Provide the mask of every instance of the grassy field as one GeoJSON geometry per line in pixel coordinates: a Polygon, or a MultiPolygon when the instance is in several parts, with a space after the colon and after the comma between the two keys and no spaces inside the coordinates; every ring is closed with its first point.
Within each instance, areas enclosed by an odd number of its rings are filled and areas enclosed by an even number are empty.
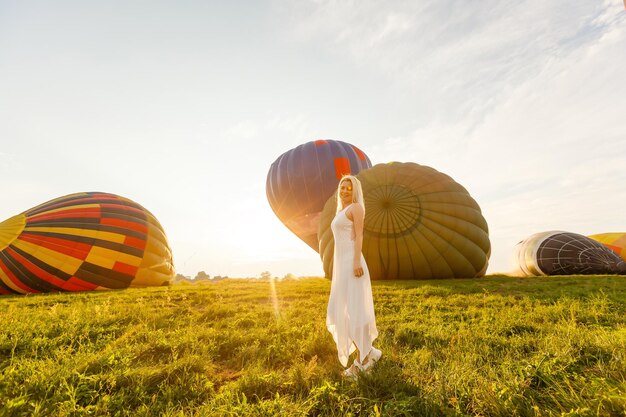
{"type": "Polygon", "coordinates": [[[284,281],[228,280],[206,284],[105,292],[0,297],[0,416],[57,416],[110,415],[155,416],[271,415],[370,416],[626,416],[626,277],[593,276],[526,278],[492,276],[479,279],[408,282],[377,282],[373,283],[379,338],[375,344],[384,352],[374,371],[355,382],[343,380],[332,338],[325,328],[325,313],[330,281],[316,278],[284,281]]]}

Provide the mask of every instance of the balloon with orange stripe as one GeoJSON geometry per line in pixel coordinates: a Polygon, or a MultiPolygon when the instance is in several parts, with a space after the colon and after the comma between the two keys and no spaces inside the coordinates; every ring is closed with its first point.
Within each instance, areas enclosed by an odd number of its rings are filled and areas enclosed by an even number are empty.
{"type": "Polygon", "coordinates": [[[321,213],[327,200],[335,191],[340,180],[344,174],[354,174],[371,167],[371,162],[365,153],[355,146],[338,140],[321,139],[302,144],[280,155],[271,165],[266,179],[266,193],[271,208],[283,224],[315,251],[320,250],[317,235],[321,213]]]}
{"type": "Polygon", "coordinates": [[[96,192],[86,192],[68,195],[44,203],[0,223],[0,294],[31,293],[125,288],[168,285],[174,274],[172,255],[163,229],[157,219],[142,206],[128,199],[112,194],[96,192]]]}

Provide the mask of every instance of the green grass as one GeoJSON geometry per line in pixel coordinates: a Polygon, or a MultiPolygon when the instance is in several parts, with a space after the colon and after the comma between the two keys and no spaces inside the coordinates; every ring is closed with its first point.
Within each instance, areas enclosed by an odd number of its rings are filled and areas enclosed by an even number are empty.
{"type": "Polygon", "coordinates": [[[342,380],[334,343],[324,324],[330,282],[323,279],[276,281],[276,311],[269,281],[227,280],[208,284],[103,292],[0,297],[0,416],[57,416],[110,415],[155,416],[271,415],[370,416],[626,416],[626,277],[607,276],[528,278],[490,277],[468,280],[374,282],[373,287],[382,359],[371,373],[354,382],[342,380]]]}

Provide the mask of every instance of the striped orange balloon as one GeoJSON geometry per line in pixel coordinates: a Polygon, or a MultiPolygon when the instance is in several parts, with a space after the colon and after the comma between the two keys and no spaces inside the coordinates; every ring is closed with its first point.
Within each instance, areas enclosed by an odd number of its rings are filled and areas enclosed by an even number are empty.
{"type": "Polygon", "coordinates": [[[174,274],[172,255],[164,232],[158,220],[142,206],[128,199],[112,194],[95,192],[73,194],[51,200],[0,223],[0,294],[31,293],[67,291],[75,291],[168,285],[174,274]]]}

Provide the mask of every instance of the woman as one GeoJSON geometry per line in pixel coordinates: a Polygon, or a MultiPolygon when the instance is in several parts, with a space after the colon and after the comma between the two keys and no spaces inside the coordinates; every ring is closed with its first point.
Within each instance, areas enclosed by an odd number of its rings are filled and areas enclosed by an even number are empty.
{"type": "Polygon", "coordinates": [[[342,372],[345,377],[357,378],[358,372],[368,370],[380,359],[382,352],[371,345],[378,335],[376,326],[369,272],[362,253],[364,216],[365,212],[362,187],[358,179],[349,175],[343,177],[339,184],[337,194],[337,212],[331,226],[334,237],[334,253],[331,290],[327,312],[326,324],[334,339],[337,346],[339,359],[343,366],[347,366],[349,357],[356,349],[358,353],[351,367],[342,372]]]}

